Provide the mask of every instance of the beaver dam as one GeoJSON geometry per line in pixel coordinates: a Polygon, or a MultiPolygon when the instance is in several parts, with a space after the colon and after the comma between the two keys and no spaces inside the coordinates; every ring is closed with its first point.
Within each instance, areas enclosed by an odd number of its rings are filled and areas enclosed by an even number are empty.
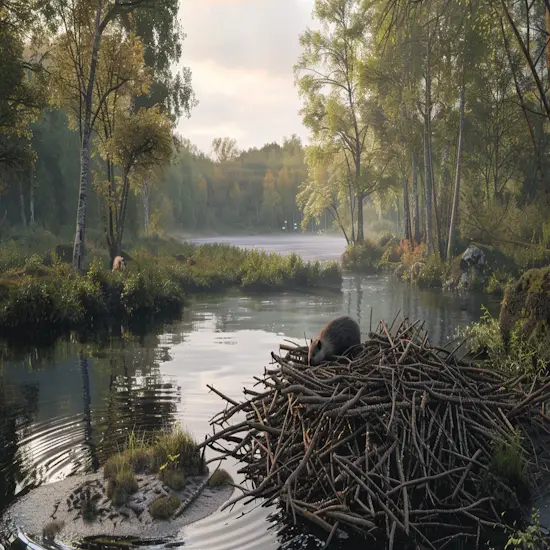
{"type": "Polygon", "coordinates": [[[237,497],[225,504],[225,508],[238,500],[264,498],[265,505],[277,500],[294,520],[306,519],[326,531],[327,545],[338,530],[352,532],[394,548],[421,547],[433,549],[482,546],[486,541],[503,541],[529,512],[535,490],[548,480],[550,461],[550,418],[541,413],[541,403],[550,397],[550,383],[529,381],[525,374],[512,378],[478,364],[458,359],[454,352],[431,345],[420,324],[407,321],[388,327],[383,321],[351,357],[313,367],[307,366],[307,348],[281,346],[287,357],[272,354],[274,362],[257,381],[261,391],[244,388],[245,400],[239,403],[210,388],[227,402],[227,407],[210,421],[215,433],[201,444],[218,451],[218,459],[232,457],[245,464],[241,470],[247,482],[237,497]]]}

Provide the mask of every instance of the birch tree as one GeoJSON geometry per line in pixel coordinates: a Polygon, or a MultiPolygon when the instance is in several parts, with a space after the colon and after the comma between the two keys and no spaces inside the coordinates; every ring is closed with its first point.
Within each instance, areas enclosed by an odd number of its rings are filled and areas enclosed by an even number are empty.
{"type": "Polygon", "coordinates": [[[80,138],[80,177],[76,224],[73,253],[73,268],[81,269],[83,260],[90,173],[91,141],[101,105],[117,90],[116,86],[105,90],[99,101],[93,101],[103,36],[121,23],[121,18],[130,16],[134,11],[143,9],[160,10],[168,0],[54,0],[53,5],[54,12],[60,25],[60,32],[55,42],[55,60],[63,69],[56,72],[63,84],[70,82],[73,89],[71,96],[71,108],[77,115],[80,138]]]}
{"type": "Polygon", "coordinates": [[[362,163],[369,131],[369,121],[364,118],[367,107],[367,98],[361,85],[360,68],[366,45],[365,38],[368,32],[370,2],[363,0],[315,0],[313,14],[322,27],[319,31],[309,29],[299,38],[303,51],[295,68],[296,80],[304,106],[301,112],[305,126],[311,130],[313,143],[326,146],[335,145],[343,152],[349,170],[357,204],[357,223],[356,242],[364,241],[363,202],[367,193],[365,176],[362,163]]]}

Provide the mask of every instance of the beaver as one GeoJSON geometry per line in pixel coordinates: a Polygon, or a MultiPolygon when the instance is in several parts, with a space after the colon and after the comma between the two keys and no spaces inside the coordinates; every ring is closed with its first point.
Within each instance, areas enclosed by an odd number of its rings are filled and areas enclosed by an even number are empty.
{"type": "Polygon", "coordinates": [[[333,359],[336,356],[341,356],[352,347],[361,344],[360,328],[357,322],[349,316],[342,316],[331,321],[321,330],[316,339],[311,342],[308,355],[308,363],[313,366],[318,365],[322,362],[333,359]]]}
{"type": "Polygon", "coordinates": [[[123,270],[126,268],[126,264],[123,257],[121,256],[116,256],[113,261],[112,271],[119,270],[123,270]]]}

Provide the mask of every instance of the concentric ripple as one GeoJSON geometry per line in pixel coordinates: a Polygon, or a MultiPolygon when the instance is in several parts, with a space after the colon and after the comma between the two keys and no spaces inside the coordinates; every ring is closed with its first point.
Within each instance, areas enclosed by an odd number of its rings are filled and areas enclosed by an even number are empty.
{"type": "MultiPolygon", "coordinates": [[[[364,333],[381,318],[392,320],[399,310],[408,317],[425,319],[433,341],[441,343],[451,336],[456,326],[479,318],[480,306],[486,299],[472,295],[462,298],[397,285],[387,277],[346,277],[341,294],[314,295],[289,293],[258,298],[235,293],[220,297],[204,297],[185,310],[182,320],[165,330],[162,335],[149,334],[141,338],[113,339],[100,348],[89,349],[82,355],[75,344],[63,342],[48,350],[33,350],[27,355],[0,359],[0,515],[19,494],[39,484],[54,482],[70,475],[97,470],[107,456],[125,444],[130,433],[140,434],[180,422],[199,440],[212,431],[208,421],[225,404],[206,387],[212,384],[233,399],[241,399],[243,386],[249,386],[270,361],[270,355],[285,338],[303,342],[304,333],[310,337],[330,318],[343,313],[356,316],[364,333]]],[[[266,509],[255,503],[221,511],[185,528],[176,541],[124,541],[124,547],[184,546],[196,550],[267,550],[271,549],[308,550],[319,547],[319,539],[280,521],[275,508],[266,509]]],[[[10,544],[12,550],[23,546],[39,548],[30,535],[19,534],[10,544]]],[[[92,550],[114,546],[89,540],[78,542],[77,546],[92,550]]],[[[9,529],[0,527],[0,543],[7,547],[9,529]]],[[[353,548],[347,541],[335,541],[331,548],[353,548]]],[[[236,464],[223,464],[237,480],[236,464]]]]}

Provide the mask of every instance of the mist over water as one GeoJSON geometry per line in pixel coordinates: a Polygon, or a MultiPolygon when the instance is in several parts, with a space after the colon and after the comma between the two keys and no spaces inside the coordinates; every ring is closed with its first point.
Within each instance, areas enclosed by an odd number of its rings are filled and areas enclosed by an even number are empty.
{"type": "MultiPolygon", "coordinates": [[[[94,471],[107,455],[123,443],[130,430],[154,429],[179,421],[201,441],[211,430],[208,421],[225,404],[206,387],[212,384],[230,397],[240,400],[243,386],[251,386],[285,338],[297,341],[312,337],[332,316],[348,314],[358,319],[363,333],[369,332],[372,311],[373,329],[381,317],[390,323],[399,311],[413,319],[423,319],[433,342],[442,344],[452,337],[456,327],[479,319],[483,303],[493,313],[498,312],[498,301],[473,294],[460,296],[433,290],[422,291],[398,282],[388,276],[345,276],[342,293],[329,292],[316,294],[298,293],[247,296],[237,291],[224,295],[196,297],[179,321],[165,327],[159,335],[151,333],[139,338],[115,339],[95,348],[91,355],[79,358],[77,344],[61,341],[51,348],[5,357],[0,365],[0,510],[4,510],[20,492],[37,484],[55,482],[70,474],[94,471]]],[[[284,538],[267,518],[274,509],[266,510],[253,503],[246,508],[239,506],[217,513],[184,529],[179,537],[189,548],[216,550],[244,549],[261,550],[280,547],[284,538]]],[[[346,246],[342,239],[323,236],[292,236],[223,239],[239,246],[258,247],[277,252],[296,252],[308,259],[336,259],[346,246]]],[[[300,536],[287,548],[307,548],[311,540],[300,536]]],[[[236,464],[223,464],[238,481],[236,464]]]]}

